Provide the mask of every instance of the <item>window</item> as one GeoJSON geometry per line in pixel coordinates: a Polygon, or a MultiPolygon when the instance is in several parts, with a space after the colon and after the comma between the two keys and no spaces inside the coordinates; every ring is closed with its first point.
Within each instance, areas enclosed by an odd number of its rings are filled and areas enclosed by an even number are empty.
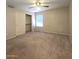
{"type": "Polygon", "coordinates": [[[43,27],[43,15],[37,15],[36,18],[36,26],[39,27],[43,27]]]}

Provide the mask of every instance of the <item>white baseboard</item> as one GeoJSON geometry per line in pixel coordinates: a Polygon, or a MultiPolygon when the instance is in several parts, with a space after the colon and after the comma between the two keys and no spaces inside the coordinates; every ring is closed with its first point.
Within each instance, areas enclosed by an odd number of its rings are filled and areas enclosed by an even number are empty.
{"type": "Polygon", "coordinates": [[[17,36],[13,36],[11,37],[5,39],[8,40],[9,40],[16,37],[17,36]]]}
{"type": "Polygon", "coordinates": [[[46,33],[57,34],[61,35],[72,36],[72,34],[67,34],[63,33],[51,32],[43,32],[46,33]]]}

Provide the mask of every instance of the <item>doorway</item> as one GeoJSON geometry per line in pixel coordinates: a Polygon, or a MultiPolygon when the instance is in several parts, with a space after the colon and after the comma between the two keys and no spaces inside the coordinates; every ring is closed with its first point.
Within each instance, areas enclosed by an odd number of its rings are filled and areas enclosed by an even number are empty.
{"type": "Polygon", "coordinates": [[[32,30],[32,16],[27,14],[25,15],[26,19],[26,22],[25,20],[26,25],[25,23],[26,29],[25,27],[26,32],[31,32],[32,30]]]}

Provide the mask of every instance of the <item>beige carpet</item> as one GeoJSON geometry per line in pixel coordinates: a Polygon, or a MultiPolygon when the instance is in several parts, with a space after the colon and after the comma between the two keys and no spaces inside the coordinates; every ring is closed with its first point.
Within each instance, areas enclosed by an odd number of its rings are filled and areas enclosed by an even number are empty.
{"type": "Polygon", "coordinates": [[[6,51],[7,55],[7,59],[72,59],[71,56],[72,58],[71,54],[72,52],[71,49],[72,51],[72,46],[71,39],[68,38],[70,37],[63,35],[53,34],[45,33],[35,32],[31,32],[24,35],[20,36],[19,36],[13,39],[7,40],[7,53],[6,51]]]}

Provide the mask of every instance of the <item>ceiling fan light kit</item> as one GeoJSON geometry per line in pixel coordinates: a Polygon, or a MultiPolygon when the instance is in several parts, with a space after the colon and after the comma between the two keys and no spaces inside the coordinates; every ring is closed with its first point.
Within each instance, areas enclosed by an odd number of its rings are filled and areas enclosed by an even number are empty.
{"type": "Polygon", "coordinates": [[[42,4],[39,2],[34,3],[38,6],[42,4]]]}
{"type": "Polygon", "coordinates": [[[39,2],[33,2],[35,3],[31,6],[34,6],[29,8],[35,8],[40,7],[38,8],[42,7],[45,7],[46,8],[50,6],[43,4],[45,3],[39,2]]]}

